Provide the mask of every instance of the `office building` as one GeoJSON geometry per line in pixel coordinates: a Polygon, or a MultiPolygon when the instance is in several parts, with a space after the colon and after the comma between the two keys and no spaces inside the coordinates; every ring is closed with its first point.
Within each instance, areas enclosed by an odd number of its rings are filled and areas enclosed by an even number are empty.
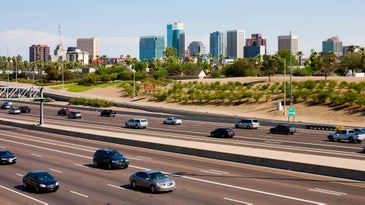
{"type": "Polygon", "coordinates": [[[165,45],[165,43],[164,36],[142,36],[141,38],[140,36],[139,48],[139,52],[140,60],[144,60],[145,59],[150,60],[154,58],[157,59],[164,57],[165,45]]]}
{"type": "Polygon", "coordinates": [[[67,52],[62,44],[58,44],[54,50],[54,55],[51,56],[51,62],[61,62],[66,61],[67,56],[67,52]]]}
{"type": "Polygon", "coordinates": [[[278,36],[278,50],[291,50],[292,55],[296,56],[298,52],[298,36],[294,35],[281,35],[283,36],[278,36]]]}
{"type": "Polygon", "coordinates": [[[255,57],[259,55],[264,56],[262,55],[266,54],[266,39],[264,39],[262,38],[262,34],[258,33],[259,34],[253,34],[251,35],[251,39],[247,39],[246,41],[246,45],[244,48],[244,57],[247,58],[251,58],[255,57]]]}
{"type": "Polygon", "coordinates": [[[35,62],[40,61],[49,62],[50,58],[50,47],[47,46],[49,45],[32,45],[29,49],[29,62],[35,62]]]}
{"type": "Polygon", "coordinates": [[[222,56],[225,57],[226,55],[227,40],[226,37],[225,33],[217,31],[216,32],[210,33],[210,53],[214,58],[219,59],[221,55],[222,56]]]}
{"type": "Polygon", "coordinates": [[[337,37],[331,37],[333,38],[328,38],[327,40],[322,42],[322,51],[325,52],[332,52],[337,56],[342,56],[343,52],[343,44],[341,40],[337,37]]]}
{"type": "Polygon", "coordinates": [[[77,39],[77,48],[81,50],[81,51],[85,51],[92,55],[92,59],[96,59],[99,55],[98,39],[94,37],[90,37],[92,38],[81,38],[77,39]]]}
{"type": "Polygon", "coordinates": [[[167,46],[175,48],[177,51],[177,56],[180,57],[184,57],[185,55],[185,41],[184,24],[181,22],[175,22],[177,23],[167,25],[167,46]]]}
{"type": "Polygon", "coordinates": [[[239,58],[243,58],[244,56],[245,35],[245,31],[241,30],[230,30],[232,31],[227,31],[227,55],[226,57],[233,59],[239,58]]]}
{"type": "Polygon", "coordinates": [[[206,49],[204,45],[201,41],[194,41],[190,43],[188,47],[189,53],[190,56],[194,56],[206,54],[206,49]]]}

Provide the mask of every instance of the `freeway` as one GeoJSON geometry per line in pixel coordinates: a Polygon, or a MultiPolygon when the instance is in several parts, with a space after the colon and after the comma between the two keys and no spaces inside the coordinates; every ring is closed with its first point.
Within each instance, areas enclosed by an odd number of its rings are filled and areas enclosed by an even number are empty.
{"type": "MultiPolygon", "coordinates": [[[[363,194],[365,187],[364,182],[315,175],[242,164],[170,153],[159,151],[84,139],[0,125],[0,148],[12,150],[18,156],[18,162],[13,165],[2,165],[0,175],[0,197],[2,204],[132,204],[207,204],[279,204],[283,205],[302,204],[361,204],[365,199],[363,194]],[[177,182],[177,187],[172,193],[152,194],[143,189],[135,190],[131,189],[127,178],[134,172],[142,169],[157,169],[166,173],[177,182]],[[46,170],[56,177],[60,183],[60,188],[56,193],[38,194],[25,191],[22,186],[21,178],[26,172],[38,169],[46,170]],[[130,160],[130,165],[127,169],[109,170],[95,168],[92,164],[92,155],[97,148],[113,148],[118,150],[130,160]]],[[[114,120],[118,118],[108,118],[104,120],[114,120]]],[[[71,125],[70,121],[64,120],[71,125]]]]}
{"type": "MultiPolygon", "coordinates": [[[[168,138],[176,138],[186,140],[190,140],[223,144],[231,144],[237,146],[250,147],[310,154],[330,156],[344,158],[361,159],[363,160],[365,156],[362,152],[361,145],[356,143],[341,142],[341,143],[328,141],[326,137],[330,131],[304,129],[299,127],[298,132],[294,135],[285,135],[271,134],[268,132],[269,128],[278,123],[273,121],[261,121],[262,127],[256,130],[244,129],[234,129],[237,135],[232,139],[221,139],[209,137],[209,132],[218,127],[233,127],[238,118],[224,116],[218,117],[206,117],[198,115],[189,115],[189,114],[178,116],[183,119],[183,125],[166,125],[161,122],[172,114],[164,113],[150,112],[132,109],[122,108],[115,108],[118,112],[117,117],[101,117],[98,109],[81,107],[71,107],[75,110],[82,112],[82,119],[73,120],[63,116],[57,116],[57,111],[60,107],[53,104],[48,104],[44,107],[45,123],[55,124],[67,127],[74,127],[127,133],[161,137],[168,138]],[[133,117],[147,118],[149,122],[149,128],[140,130],[125,128],[123,124],[128,119],[133,117]]],[[[13,115],[9,115],[6,110],[0,110],[0,117],[19,119],[36,124],[39,117],[39,105],[33,104],[29,104],[32,110],[30,114],[13,115]]],[[[17,101],[18,105],[24,104],[17,101]]]]}

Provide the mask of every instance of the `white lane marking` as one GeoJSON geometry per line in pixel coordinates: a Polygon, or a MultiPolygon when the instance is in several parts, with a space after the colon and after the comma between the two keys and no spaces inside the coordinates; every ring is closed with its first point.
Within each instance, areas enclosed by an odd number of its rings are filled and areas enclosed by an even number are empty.
{"type": "Polygon", "coordinates": [[[152,159],[150,157],[138,156],[137,157],[137,158],[150,160],[152,159]]]}
{"type": "Polygon", "coordinates": [[[219,170],[210,169],[210,171],[224,174],[230,174],[230,172],[223,171],[219,170]]]}
{"type": "Polygon", "coordinates": [[[313,188],[315,189],[309,189],[309,191],[318,192],[328,194],[340,196],[343,195],[347,195],[347,193],[342,192],[338,192],[330,190],[323,189],[317,188],[313,188]]]}
{"type": "Polygon", "coordinates": [[[32,154],[30,155],[35,156],[41,158],[42,156],[43,155],[36,154],[32,154]]]}
{"type": "Polygon", "coordinates": [[[222,175],[222,173],[215,172],[206,170],[200,170],[201,172],[213,174],[220,175],[222,175]]]}
{"type": "Polygon", "coordinates": [[[37,202],[41,204],[48,205],[48,203],[42,201],[32,197],[16,191],[1,185],[0,184],[0,188],[3,188],[4,189],[12,192],[27,198],[37,202]]]}
{"type": "Polygon", "coordinates": [[[64,173],[62,171],[50,168],[49,169],[49,170],[59,173],[64,173]]]}
{"type": "Polygon", "coordinates": [[[87,166],[85,166],[81,164],[73,163],[76,167],[77,166],[85,168],[90,168],[87,166]]]}
{"type": "Polygon", "coordinates": [[[88,198],[89,196],[84,194],[78,193],[80,192],[70,191],[71,193],[81,196],[85,198],[88,198]]]}
{"type": "Polygon", "coordinates": [[[125,190],[124,189],[124,188],[116,185],[108,184],[106,185],[114,188],[125,190]]]}
{"type": "Polygon", "coordinates": [[[230,201],[240,203],[240,204],[253,205],[252,203],[245,202],[233,199],[225,197],[224,198],[224,199],[230,201]]]}
{"type": "Polygon", "coordinates": [[[18,176],[23,177],[24,175],[17,173],[15,174],[18,176]]]}

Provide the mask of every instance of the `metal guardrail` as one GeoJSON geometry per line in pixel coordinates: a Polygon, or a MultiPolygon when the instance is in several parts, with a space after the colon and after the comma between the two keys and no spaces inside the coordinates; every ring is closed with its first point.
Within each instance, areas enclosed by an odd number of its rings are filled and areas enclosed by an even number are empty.
{"type": "Polygon", "coordinates": [[[307,130],[308,129],[321,130],[329,130],[334,131],[340,128],[339,127],[339,126],[326,125],[312,124],[308,124],[310,125],[306,125],[307,130]]]}

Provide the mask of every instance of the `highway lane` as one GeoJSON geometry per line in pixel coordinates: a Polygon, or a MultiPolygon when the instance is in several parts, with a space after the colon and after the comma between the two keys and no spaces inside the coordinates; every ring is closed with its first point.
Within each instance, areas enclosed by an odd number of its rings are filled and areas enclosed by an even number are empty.
{"type": "Polygon", "coordinates": [[[241,164],[163,152],[77,138],[10,127],[0,126],[0,142],[1,148],[8,148],[18,155],[18,162],[14,165],[6,165],[0,166],[0,195],[3,203],[16,204],[40,204],[44,203],[53,204],[144,204],[189,204],[343,204],[359,204],[365,200],[363,193],[365,186],[363,182],[327,177],[241,164]],[[159,169],[170,175],[177,183],[177,189],[171,193],[157,194],[151,194],[145,190],[132,190],[129,185],[128,178],[130,174],[141,169],[159,169]],[[43,169],[53,174],[60,182],[60,188],[56,193],[38,194],[24,191],[21,184],[21,176],[30,170],[43,169]],[[95,150],[103,147],[116,148],[129,158],[131,163],[130,168],[117,170],[106,170],[92,167],[92,155],[95,150]]]}
{"type": "MultiPolygon", "coordinates": [[[[172,125],[164,125],[161,121],[172,114],[147,112],[132,109],[120,108],[119,112],[116,117],[101,117],[97,109],[80,107],[74,109],[82,112],[83,118],[79,120],[68,119],[64,116],[57,116],[57,111],[60,107],[49,106],[45,106],[45,123],[51,123],[59,125],[77,127],[135,134],[136,133],[151,136],[203,141],[253,147],[276,150],[280,150],[305,153],[347,158],[351,157],[355,159],[364,159],[365,156],[361,152],[361,144],[354,144],[346,142],[329,142],[325,137],[330,131],[299,129],[295,135],[280,135],[267,133],[271,126],[264,125],[257,130],[243,129],[234,129],[237,135],[232,139],[215,139],[208,136],[211,131],[218,127],[233,127],[236,119],[225,118],[205,121],[200,116],[196,117],[188,115],[186,116],[180,116],[183,120],[183,125],[176,126],[172,125]],[[143,130],[131,129],[124,128],[124,122],[128,119],[133,117],[142,117],[149,120],[149,127],[143,130]]],[[[30,105],[32,109],[31,114],[13,115],[7,114],[7,110],[0,110],[0,117],[8,117],[25,120],[35,123],[39,120],[39,105],[30,105]]]]}

